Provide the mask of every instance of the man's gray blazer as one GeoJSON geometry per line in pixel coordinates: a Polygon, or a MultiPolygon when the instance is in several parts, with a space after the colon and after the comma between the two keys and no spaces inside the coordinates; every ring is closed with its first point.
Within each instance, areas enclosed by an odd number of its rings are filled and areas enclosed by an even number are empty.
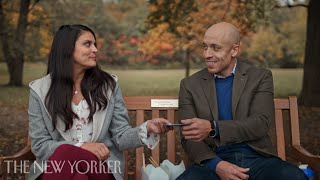
{"type": "Polygon", "coordinates": [[[182,139],[182,143],[183,147],[187,153],[190,161],[198,163],[205,160],[217,157],[213,150],[215,146],[239,143],[245,143],[263,155],[276,155],[272,146],[270,138],[268,134],[269,129],[274,123],[273,81],[272,74],[270,70],[255,67],[238,60],[234,77],[232,91],[232,110],[233,120],[219,121],[216,94],[215,82],[213,74],[210,74],[206,68],[189,77],[182,80],[180,85],[178,118],[181,120],[195,118],[205,119],[211,121],[216,120],[219,126],[219,138],[208,138],[201,142],[198,142],[182,139]]]}

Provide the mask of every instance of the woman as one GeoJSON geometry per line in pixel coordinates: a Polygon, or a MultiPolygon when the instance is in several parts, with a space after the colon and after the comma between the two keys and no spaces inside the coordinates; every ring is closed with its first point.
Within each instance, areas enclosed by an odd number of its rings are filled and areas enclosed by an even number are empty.
{"type": "Polygon", "coordinates": [[[135,128],[129,126],[127,113],[119,86],[115,75],[111,75],[101,70],[96,61],[96,38],[94,32],[88,27],[81,25],[64,25],[59,28],[55,35],[49,56],[47,76],[30,83],[29,116],[29,126],[32,143],[32,152],[36,155],[36,160],[30,170],[29,179],[122,179],[123,163],[122,151],[129,148],[135,148],[144,145],[154,147],[159,141],[159,133],[168,132],[168,128],[161,125],[170,122],[161,118],[150,120],[135,128]]]}

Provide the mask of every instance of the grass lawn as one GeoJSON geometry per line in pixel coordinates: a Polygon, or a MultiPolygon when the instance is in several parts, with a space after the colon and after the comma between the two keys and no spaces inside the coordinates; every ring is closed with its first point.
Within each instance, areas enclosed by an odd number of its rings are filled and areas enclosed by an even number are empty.
{"type": "MultiPolygon", "coordinates": [[[[184,69],[168,70],[115,70],[104,68],[107,72],[116,74],[119,78],[119,82],[124,96],[141,95],[177,95],[178,93],[180,80],[184,77],[184,69]]],[[[8,87],[2,86],[8,83],[8,76],[6,64],[0,62],[0,105],[12,106],[25,109],[27,105],[29,91],[27,86],[29,82],[45,75],[46,69],[46,64],[42,63],[26,63],[24,67],[24,77],[23,77],[25,86],[17,88],[8,87]]],[[[274,79],[275,97],[286,97],[290,95],[297,95],[300,93],[302,85],[303,69],[272,69],[274,79]]],[[[197,69],[192,69],[191,74],[199,70],[197,69]]]]}

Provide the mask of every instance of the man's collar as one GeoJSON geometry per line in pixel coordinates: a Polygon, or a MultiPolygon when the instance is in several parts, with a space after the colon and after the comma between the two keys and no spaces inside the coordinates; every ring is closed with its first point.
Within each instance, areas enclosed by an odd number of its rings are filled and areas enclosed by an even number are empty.
{"type": "Polygon", "coordinates": [[[237,59],[235,63],[235,64],[230,74],[225,77],[217,75],[218,74],[214,74],[214,78],[216,78],[223,79],[231,76],[235,74],[235,72],[237,65],[237,59]]]}

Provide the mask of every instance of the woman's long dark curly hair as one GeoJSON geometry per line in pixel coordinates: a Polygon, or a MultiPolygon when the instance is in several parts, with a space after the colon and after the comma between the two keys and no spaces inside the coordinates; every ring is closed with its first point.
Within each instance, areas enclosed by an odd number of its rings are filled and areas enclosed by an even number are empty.
{"type": "MultiPolygon", "coordinates": [[[[45,104],[52,119],[53,126],[55,131],[58,116],[65,124],[65,131],[71,128],[73,123],[73,117],[79,118],[72,110],[73,86],[74,88],[73,73],[73,53],[75,48],[75,44],[80,35],[84,32],[91,32],[96,40],[95,34],[90,28],[83,25],[64,25],[59,28],[54,37],[49,56],[47,74],[50,74],[51,78],[51,84],[45,100],[45,104]]],[[[81,82],[81,91],[89,106],[90,112],[89,117],[88,115],[89,122],[93,120],[93,115],[96,111],[107,108],[109,100],[107,93],[107,89],[114,91],[116,83],[112,76],[106,72],[102,71],[98,65],[86,70],[85,74],[81,82]]]]}

